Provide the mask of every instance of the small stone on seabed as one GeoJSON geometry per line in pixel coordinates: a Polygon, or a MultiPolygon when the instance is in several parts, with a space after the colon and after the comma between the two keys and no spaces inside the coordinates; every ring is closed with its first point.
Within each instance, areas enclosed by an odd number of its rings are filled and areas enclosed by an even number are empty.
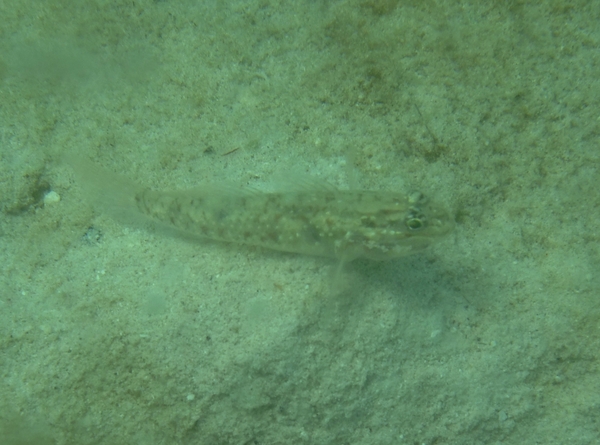
{"type": "Polygon", "coordinates": [[[44,196],[43,201],[44,205],[52,204],[60,201],[60,195],[54,191],[48,191],[44,196]]]}

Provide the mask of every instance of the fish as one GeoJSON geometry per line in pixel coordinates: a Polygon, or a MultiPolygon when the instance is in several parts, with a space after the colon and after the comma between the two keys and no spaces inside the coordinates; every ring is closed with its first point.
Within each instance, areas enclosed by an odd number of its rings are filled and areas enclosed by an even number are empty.
{"type": "Polygon", "coordinates": [[[278,251],[337,259],[345,263],[358,259],[389,260],[420,252],[452,231],[454,223],[450,213],[421,193],[406,193],[390,191],[340,189],[323,180],[305,177],[276,191],[265,191],[249,187],[238,187],[222,183],[209,183],[190,190],[162,191],[140,186],[127,179],[101,169],[88,161],[77,158],[71,161],[82,184],[105,209],[111,209],[113,214],[127,214],[130,219],[141,220],[194,237],[235,244],[254,246],[278,251]]]}

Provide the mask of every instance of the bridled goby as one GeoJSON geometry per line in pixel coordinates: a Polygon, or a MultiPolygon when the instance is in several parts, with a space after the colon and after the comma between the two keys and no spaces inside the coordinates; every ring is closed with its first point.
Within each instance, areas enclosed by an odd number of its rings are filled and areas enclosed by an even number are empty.
{"type": "Polygon", "coordinates": [[[388,260],[421,251],[450,232],[454,224],[449,213],[419,193],[407,194],[385,191],[340,190],[329,184],[318,180],[306,180],[280,191],[266,192],[248,188],[238,188],[222,184],[210,184],[183,191],[160,191],[142,187],[97,167],[87,160],[70,159],[84,188],[88,189],[103,206],[131,217],[167,227],[190,235],[213,240],[256,246],[281,251],[334,258],[345,262],[360,258],[379,260],[388,260]]]}

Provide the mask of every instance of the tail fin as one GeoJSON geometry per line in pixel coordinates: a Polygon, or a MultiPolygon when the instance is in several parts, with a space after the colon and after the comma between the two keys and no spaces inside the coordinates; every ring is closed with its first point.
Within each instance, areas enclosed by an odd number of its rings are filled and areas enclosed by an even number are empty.
{"type": "Polygon", "coordinates": [[[66,155],[63,160],[74,169],[77,184],[82,188],[85,197],[91,205],[121,222],[138,226],[145,219],[138,208],[135,199],[137,194],[144,189],[129,179],[99,167],[90,161],[77,155],[66,155]]]}

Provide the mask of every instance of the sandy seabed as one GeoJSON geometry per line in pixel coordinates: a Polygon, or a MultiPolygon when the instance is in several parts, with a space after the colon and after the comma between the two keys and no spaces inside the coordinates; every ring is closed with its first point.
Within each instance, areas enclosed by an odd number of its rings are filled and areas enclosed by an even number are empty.
{"type": "Polygon", "coordinates": [[[366,0],[132,1],[0,1],[0,432],[4,445],[52,445],[499,444],[594,444],[600,436],[600,175],[600,1],[507,2],[366,0]],[[111,217],[89,201],[63,158],[71,152],[138,184],[158,190],[186,189],[207,180],[261,187],[295,169],[345,188],[420,191],[447,205],[456,221],[454,233],[424,253],[388,262],[354,261],[339,271],[331,260],[184,238],[111,217]]]}

